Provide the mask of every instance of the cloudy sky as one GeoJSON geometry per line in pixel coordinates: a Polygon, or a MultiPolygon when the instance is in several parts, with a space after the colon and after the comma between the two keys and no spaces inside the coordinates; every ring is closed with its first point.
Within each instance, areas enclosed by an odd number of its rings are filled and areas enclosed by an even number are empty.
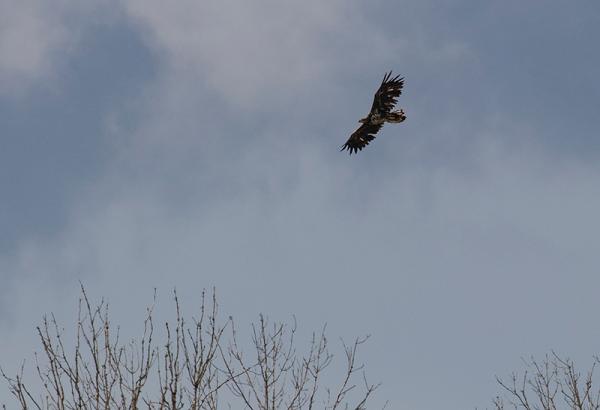
{"type": "MultiPolygon", "coordinates": [[[[93,296],[109,299],[115,321],[127,326],[140,320],[155,287],[167,303],[169,291],[176,286],[184,300],[195,301],[201,289],[216,286],[224,313],[248,324],[261,312],[285,321],[295,314],[302,329],[319,329],[326,321],[331,340],[372,334],[361,355],[371,379],[384,382],[374,404],[390,400],[392,408],[420,409],[486,407],[498,391],[493,378],[522,368],[520,358],[555,350],[586,365],[599,350],[600,233],[600,139],[598,134],[600,6],[595,1],[497,2],[371,1],[183,0],[167,6],[162,0],[45,1],[0,0],[0,363],[11,372],[38,347],[34,329],[45,312],[55,312],[66,324],[73,319],[81,280],[93,296]],[[407,78],[400,103],[409,117],[402,125],[385,127],[371,146],[352,158],[337,151],[371,105],[372,95],[384,72],[391,69],[407,78]]],[[[1,386],[0,402],[8,402],[8,390],[1,386]]]]}

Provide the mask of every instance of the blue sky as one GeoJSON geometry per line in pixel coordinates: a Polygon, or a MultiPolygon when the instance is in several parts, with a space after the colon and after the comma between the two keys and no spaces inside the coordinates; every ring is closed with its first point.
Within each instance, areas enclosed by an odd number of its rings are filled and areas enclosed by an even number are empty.
{"type": "MultiPolygon", "coordinates": [[[[273,1],[183,1],[168,5],[158,0],[80,2],[63,0],[50,7],[42,1],[5,1],[0,4],[0,274],[0,346],[4,368],[14,368],[36,348],[35,328],[44,312],[53,311],[67,323],[73,316],[81,280],[94,296],[106,296],[123,326],[138,322],[155,286],[165,298],[175,285],[189,302],[204,288],[216,286],[224,311],[246,324],[261,312],[286,321],[295,314],[302,328],[317,329],[327,322],[331,338],[372,334],[362,356],[372,378],[384,382],[377,399],[390,400],[394,409],[470,408],[487,406],[498,391],[493,378],[521,368],[521,357],[544,354],[552,349],[586,363],[597,351],[600,330],[596,326],[599,253],[600,172],[598,54],[600,7],[594,2],[421,2],[273,1]],[[399,103],[409,116],[403,125],[385,127],[371,146],[353,158],[337,151],[371,105],[372,93],[389,68],[405,76],[407,85],[399,103]]],[[[0,402],[9,394],[2,388],[0,402]]]]}

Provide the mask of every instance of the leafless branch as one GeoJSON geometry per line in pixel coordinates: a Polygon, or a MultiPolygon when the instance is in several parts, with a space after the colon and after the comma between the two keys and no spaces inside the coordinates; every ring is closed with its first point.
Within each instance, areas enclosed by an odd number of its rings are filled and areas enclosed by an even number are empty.
{"type": "Polygon", "coordinates": [[[506,393],[505,397],[499,396],[494,399],[493,404],[497,410],[503,410],[507,405],[514,409],[538,410],[556,410],[560,409],[581,410],[600,410],[600,389],[594,386],[593,380],[595,367],[599,363],[596,357],[589,371],[584,375],[577,370],[572,360],[560,357],[557,353],[553,352],[541,361],[537,361],[533,358],[525,362],[526,370],[521,377],[513,374],[508,382],[497,377],[497,381],[506,393]]]}

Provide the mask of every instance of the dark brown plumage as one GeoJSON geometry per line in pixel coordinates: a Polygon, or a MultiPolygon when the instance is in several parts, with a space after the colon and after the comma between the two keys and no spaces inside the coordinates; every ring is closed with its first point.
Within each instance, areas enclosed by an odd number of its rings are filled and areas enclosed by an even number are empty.
{"type": "Polygon", "coordinates": [[[392,71],[384,75],[383,81],[375,94],[371,109],[367,117],[358,121],[363,124],[355,131],[341,148],[341,151],[348,150],[349,154],[356,153],[361,150],[373,140],[375,139],[375,135],[382,127],[385,122],[396,123],[402,122],[407,118],[403,110],[393,111],[398,98],[401,94],[404,83],[404,79],[397,76],[391,78],[392,71]]]}

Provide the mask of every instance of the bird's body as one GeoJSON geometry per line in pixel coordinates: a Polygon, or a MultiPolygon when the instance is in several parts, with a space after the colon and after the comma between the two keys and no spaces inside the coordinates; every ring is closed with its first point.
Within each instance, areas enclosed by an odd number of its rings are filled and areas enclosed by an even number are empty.
{"type": "Polygon", "coordinates": [[[406,119],[406,115],[402,109],[394,111],[393,110],[403,88],[404,80],[398,76],[391,78],[391,71],[386,73],[378,90],[375,94],[373,103],[368,116],[358,121],[363,124],[352,134],[346,143],[342,146],[341,150],[347,149],[350,154],[355,153],[362,149],[374,139],[376,134],[386,122],[393,123],[398,123],[402,122],[406,119]]]}

